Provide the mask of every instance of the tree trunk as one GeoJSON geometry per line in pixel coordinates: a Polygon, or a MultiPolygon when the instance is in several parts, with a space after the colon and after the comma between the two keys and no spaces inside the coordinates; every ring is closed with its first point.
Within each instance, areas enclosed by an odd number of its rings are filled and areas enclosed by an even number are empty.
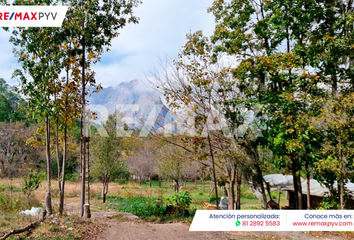
{"type": "Polygon", "coordinates": [[[51,198],[51,194],[50,192],[46,192],[45,197],[46,208],[46,212],[48,216],[52,215],[52,211],[51,198]],[[49,209],[50,213],[47,212],[49,209]]]}
{"type": "Polygon", "coordinates": [[[103,203],[106,203],[106,195],[107,191],[106,188],[107,183],[106,185],[106,181],[105,178],[102,182],[103,186],[102,187],[102,199],[103,203]]]}
{"type": "Polygon", "coordinates": [[[48,184],[47,191],[45,199],[46,205],[46,211],[48,216],[50,216],[52,214],[51,195],[51,168],[50,149],[50,121],[48,115],[46,118],[46,152],[47,170],[47,178],[48,184]]]}
{"type": "Polygon", "coordinates": [[[149,186],[151,189],[152,185],[152,181],[150,176],[149,178],[149,186]]]}
{"type": "Polygon", "coordinates": [[[55,134],[56,148],[56,152],[57,168],[57,172],[58,184],[59,194],[61,194],[61,182],[60,178],[61,174],[60,160],[59,143],[59,119],[60,118],[56,117],[56,127],[55,134]]]}
{"type": "MultiPolygon", "coordinates": [[[[336,73],[334,73],[334,75],[333,73],[331,77],[332,89],[332,96],[336,97],[338,92],[338,86],[337,82],[338,84],[336,73]]],[[[332,64],[332,68],[334,69],[334,64],[332,64]]]]}
{"type": "Polygon", "coordinates": [[[160,189],[162,186],[162,182],[159,176],[158,179],[158,184],[160,189]]]}
{"type": "Polygon", "coordinates": [[[231,174],[230,179],[228,185],[227,191],[228,195],[228,210],[234,210],[235,198],[235,193],[234,188],[236,177],[236,169],[234,165],[231,172],[231,174]]]}
{"type": "Polygon", "coordinates": [[[84,218],[91,218],[90,204],[89,206],[89,204],[85,204],[84,207],[84,218]]]}
{"type": "Polygon", "coordinates": [[[237,170],[236,174],[237,182],[237,188],[236,205],[236,210],[240,210],[241,208],[241,200],[240,202],[241,196],[241,187],[242,179],[242,175],[241,171],[237,170]]]}
{"type": "Polygon", "coordinates": [[[263,206],[264,210],[267,210],[267,201],[266,192],[264,186],[265,182],[266,183],[263,178],[263,174],[261,169],[258,164],[258,160],[257,159],[257,163],[254,165],[256,169],[257,175],[256,177],[257,181],[257,185],[259,185],[260,186],[263,200],[263,206]]]}
{"type": "MultiPolygon", "coordinates": [[[[81,112],[81,175],[81,206],[81,215],[79,216],[83,217],[84,216],[85,194],[85,178],[86,172],[85,174],[86,168],[85,170],[86,162],[86,152],[85,154],[86,146],[86,138],[84,135],[84,126],[86,119],[85,113],[86,115],[85,106],[86,102],[85,97],[86,91],[85,87],[86,87],[85,73],[86,63],[85,54],[86,48],[85,35],[83,35],[82,40],[82,63],[81,61],[82,67],[82,88],[81,105],[82,103],[81,112]]],[[[83,17],[83,27],[85,27],[85,20],[83,17]]]]}
{"type": "Polygon", "coordinates": [[[63,213],[64,205],[65,180],[65,174],[66,162],[67,144],[67,125],[68,124],[64,123],[64,139],[63,154],[62,171],[62,176],[60,197],[59,208],[60,215],[64,214],[63,213]]]}
{"type": "Polygon", "coordinates": [[[298,168],[298,158],[297,154],[291,154],[292,166],[293,182],[294,186],[295,202],[295,209],[303,209],[302,202],[302,194],[301,181],[301,177],[299,176],[297,176],[298,168]]]}
{"type": "Polygon", "coordinates": [[[217,182],[215,166],[214,155],[211,144],[210,135],[208,132],[208,141],[210,153],[211,158],[212,162],[212,170],[214,185],[215,193],[216,205],[217,210],[218,208],[218,195],[217,182]]]}
{"type": "Polygon", "coordinates": [[[307,178],[307,210],[310,210],[311,208],[311,200],[310,185],[310,170],[307,162],[306,162],[307,178]]]}
{"type": "Polygon", "coordinates": [[[178,180],[173,179],[173,187],[175,192],[178,193],[179,193],[179,184],[178,180]]]}
{"type": "Polygon", "coordinates": [[[103,203],[106,203],[106,192],[105,194],[103,191],[102,196],[103,203]]]}
{"type": "Polygon", "coordinates": [[[301,178],[302,177],[298,176],[295,178],[297,179],[298,191],[297,197],[298,197],[299,204],[299,208],[300,210],[303,209],[303,204],[302,191],[301,178]]]}
{"type": "Polygon", "coordinates": [[[222,195],[226,197],[228,196],[227,190],[226,189],[226,185],[224,185],[220,188],[222,188],[222,195]]]}
{"type": "MultiPolygon", "coordinates": [[[[64,126],[64,134],[63,153],[62,169],[61,173],[62,175],[61,178],[61,188],[59,206],[59,212],[61,216],[63,213],[64,208],[65,180],[66,165],[67,151],[67,129],[68,123],[67,125],[68,117],[68,104],[69,106],[68,99],[68,91],[66,91],[65,96],[65,107],[64,126]]],[[[70,86],[69,85],[69,69],[67,66],[66,71],[66,87],[70,86]]]]}
{"type": "Polygon", "coordinates": [[[344,166],[342,152],[342,145],[340,140],[339,143],[339,149],[340,167],[341,170],[340,175],[340,182],[339,180],[340,186],[340,190],[339,188],[340,194],[340,202],[341,210],[344,210],[344,178],[344,166]]]}

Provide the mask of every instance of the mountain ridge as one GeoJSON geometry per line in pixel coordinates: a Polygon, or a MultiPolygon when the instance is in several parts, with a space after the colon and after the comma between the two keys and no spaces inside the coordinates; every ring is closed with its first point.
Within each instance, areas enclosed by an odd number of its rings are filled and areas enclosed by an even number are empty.
{"type": "Polygon", "coordinates": [[[99,123],[106,120],[109,114],[113,114],[115,110],[118,110],[124,114],[123,120],[127,123],[129,127],[141,129],[146,128],[150,132],[162,127],[174,119],[173,115],[165,105],[164,105],[159,93],[151,88],[141,81],[135,79],[128,82],[122,82],[114,87],[111,86],[103,89],[99,92],[88,97],[89,104],[88,106],[90,110],[97,113],[98,117],[94,122],[99,123]]]}

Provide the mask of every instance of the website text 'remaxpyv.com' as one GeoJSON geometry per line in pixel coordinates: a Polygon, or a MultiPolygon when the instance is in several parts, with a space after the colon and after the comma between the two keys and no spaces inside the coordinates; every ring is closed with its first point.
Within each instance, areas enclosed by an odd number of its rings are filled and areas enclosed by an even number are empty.
{"type": "Polygon", "coordinates": [[[297,226],[299,227],[306,226],[317,227],[315,226],[328,227],[334,227],[349,226],[353,226],[353,223],[351,222],[293,222],[293,226],[297,226]]]}

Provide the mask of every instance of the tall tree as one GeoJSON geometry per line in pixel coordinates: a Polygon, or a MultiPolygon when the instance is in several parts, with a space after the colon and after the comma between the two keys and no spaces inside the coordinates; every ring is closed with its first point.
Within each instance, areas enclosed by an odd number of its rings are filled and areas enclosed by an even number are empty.
{"type": "Polygon", "coordinates": [[[92,151],[93,159],[92,173],[94,177],[98,178],[102,183],[102,199],[104,204],[106,201],[106,196],[108,192],[108,188],[109,182],[121,176],[127,176],[128,170],[127,164],[123,160],[121,155],[122,149],[121,139],[117,136],[117,129],[119,129],[123,126],[122,117],[122,113],[117,111],[113,114],[109,114],[107,121],[103,125],[107,132],[108,136],[102,136],[97,132],[93,137],[92,151]]]}
{"type": "Polygon", "coordinates": [[[52,97],[55,90],[55,83],[61,71],[60,56],[61,51],[60,51],[59,47],[61,43],[56,34],[56,29],[48,28],[16,28],[10,40],[15,46],[15,53],[19,58],[19,60],[22,64],[23,71],[19,70],[15,71],[14,75],[20,78],[21,83],[20,90],[29,100],[29,109],[34,116],[40,119],[44,118],[46,133],[46,148],[48,188],[47,187],[46,202],[47,214],[52,214],[51,201],[51,169],[50,146],[50,120],[53,113],[53,102],[52,97]],[[27,73],[31,77],[27,78],[27,73]]]}
{"type": "MultiPolygon", "coordinates": [[[[119,35],[118,30],[124,27],[128,23],[138,23],[138,18],[133,15],[133,9],[141,2],[138,0],[122,0],[114,1],[106,0],[100,1],[96,0],[80,1],[69,1],[72,7],[69,9],[67,30],[74,39],[74,44],[79,49],[78,56],[80,60],[76,69],[75,73],[79,74],[79,66],[81,69],[81,101],[80,99],[81,107],[81,168],[82,177],[81,198],[81,217],[84,213],[85,193],[85,181],[86,149],[87,136],[85,136],[84,124],[88,122],[87,115],[85,108],[88,91],[86,87],[88,84],[95,86],[96,84],[94,76],[94,72],[90,69],[91,64],[100,61],[100,56],[105,50],[109,50],[112,40],[119,35]]],[[[101,87],[98,84],[98,89],[101,87]]]]}

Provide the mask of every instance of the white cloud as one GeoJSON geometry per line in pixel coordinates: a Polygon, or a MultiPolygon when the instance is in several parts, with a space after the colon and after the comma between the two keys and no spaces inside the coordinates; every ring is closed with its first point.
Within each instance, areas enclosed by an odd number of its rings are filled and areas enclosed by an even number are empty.
{"type": "Polygon", "coordinates": [[[114,86],[123,81],[128,81],[134,79],[139,79],[143,80],[153,68],[158,68],[159,58],[164,59],[166,55],[172,56],[176,56],[186,41],[185,37],[187,33],[202,30],[207,35],[211,35],[214,28],[214,20],[213,15],[207,13],[207,8],[212,5],[213,0],[146,0],[135,10],[135,15],[140,18],[140,23],[136,25],[129,25],[121,30],[121,35],[113,41],[111,51],[102,55],[102,62],[95,66],[97,80],[105,86],[114,86]],[[105,59],[109,59],[109,64],[105,59]]]}
{"type": "Polygon", "coordinates": [[[11,79],[12,75],[12,74],[17,67],[18,69],[20,65],[18,63],[12,52],[12,45],[9,41],[10,36],[11,36],[10,32],[5,32],[5,31],[1,29],[0,40],[0,78],[4,78],[7,82],[9,84],[13,85],[18,84],[17,80],[13,79],[11,79]]]}
{"type": "MultiPolygon", "coordinates": [[[[118,38],[113,40],[110,52],[104,53],[102,57],[102,62],[92,67],[96,72],[96,80],[106,86],[115,86],[124,81],[128,81],[134,79],[144,79],[152,69],[158,67],[159,58],[165,58],[166,55],[172,56],[176,56],[186,41],[185,38],[186,33],[202,30],[207,35],[212,34],[214,27],[214,19],[212,15],[207,13],[207,8],[212,5],[213,0],[144,0],[142,4],[135,10],[135,15],[140,18],[140,23],[136,25],[131,24],[122,29],[118,38]]],[[[14,70],[19,67],[17,60],[13,55],[12,50],[12,45],[8,42],[10,34],[1,30],[0,41],[0,77],[4,78],[9,84],[17,84],[17,80],[11,80],[11,76],[14,70]]]]}

